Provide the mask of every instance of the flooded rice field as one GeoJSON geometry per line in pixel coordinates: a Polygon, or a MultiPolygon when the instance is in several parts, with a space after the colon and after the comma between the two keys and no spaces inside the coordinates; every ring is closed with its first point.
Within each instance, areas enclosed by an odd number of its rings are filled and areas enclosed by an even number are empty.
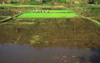
{"type": "Polygon", "coordinates": [[[0,20],[7,18],[5,17],[0,17],[0,20]]]}
{"type": "Polygon", "coordinates": [[[96,25],[89,20],[85,19],[78,17],[80,18],[46,18],[42,19],[30,18],[15,18],[7,22],[1,23],[0,24],[0,63],[100,63],[100,27],[96,25]]]}
{"type": "Polygon", "coordinates": [[[23,7],[15,8],[17,7],[14,8],[10,7],[12,8],[6,7],[2,7],[4,8],[0,7],[0,17],[5,16],[13,16],[17,14],[21,11],[24,12],[28,10],[29,9],[31,8],[21,8],[23,7]]]}
{"type": "Polygon", "coordinates": [[[100,12],[100,7],[96,7],[86,6],[87,7],[79,6],[70,6],[67,8],[69,8],[75,12],[79,14],[87,17],[92,17],[90,18],[95,17],[100,17],[100,13],[99,10],[100,12]]]}

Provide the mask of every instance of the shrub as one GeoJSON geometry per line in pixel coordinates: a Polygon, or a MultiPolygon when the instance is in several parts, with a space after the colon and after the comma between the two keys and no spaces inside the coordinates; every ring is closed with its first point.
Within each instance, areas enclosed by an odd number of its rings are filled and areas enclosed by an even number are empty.
{"type": "Polygon", "coordinates": [[[64,3],[66,3],[66,0],[55,0],[55,2],[64,3]]]}
{"type": "Polygon", "coordinates": [[[27,2],[23,3],[20,4],[26,5],[29,3],[27,2]]]}
{"type": "Polygon", "coordinates": [[[19,2],[17,1],[10,1],[11,4],[19,4],[19,2]]]}
{"type": "Polygon", "coordinates": [[[34,1],[29,4],[31,5],[41,5],[41,3],[37,1],[34,1]]]}
{"type": "Polygon", "coordinates": [[[70,2],[66,2],[66,4],[70,4],[70,2]]]}
{"type": "Polygon", "coordinates": [[[94,0],[95,5],[96,4],[100,4],[100,0],[94,0]]]}
{"type": "Polygon", "coordinates": [[[0,4],[2,4],[2,1],[0,1],[0,4]]]}

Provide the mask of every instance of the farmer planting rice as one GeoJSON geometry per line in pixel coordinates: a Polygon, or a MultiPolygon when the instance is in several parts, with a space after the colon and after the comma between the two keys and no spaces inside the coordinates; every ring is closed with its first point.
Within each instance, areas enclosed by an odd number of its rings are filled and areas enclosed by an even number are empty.
{"type": "Polygon", "coordinates": [[[41,12],[42,14],[42,9],[41,12]]]}
{"type": "Polygon", "coordinates": [[[31,10],[30,11],[31,13],[31,10]]]}
{"type": "Polygon", "coordinates": [[[36,8],[36,13],[38,11],[36,8]]]}
{"type": "Polygon", "coordinates": [[[35,10],[33,8],[33,14],[35,10]]]}
{"type": "Polygon", "coordinates": [[[49,10],[47,10],[47,13],[49,13],[49,10]]]}
{"type": "Polygon", "coordinates": [[[44,11],[41,12],[44,13],[44,11]]]}
{"type": "Polygon", "coordinates": [[[43,11],[40,12],[43,13],[43,11]]]}
{"type": "Polygon", "coordinates": [[[38,12],[39,14],[39,9],[38,12]]]}
{"type": "Polygon", "coordinates": [[[45,13],[45,10],[43,10],[43,13],[45,13]]]}
{"type": "Polygon", "coordinates": [[[22,13],[20,10],[20,15],[22,13]]]}

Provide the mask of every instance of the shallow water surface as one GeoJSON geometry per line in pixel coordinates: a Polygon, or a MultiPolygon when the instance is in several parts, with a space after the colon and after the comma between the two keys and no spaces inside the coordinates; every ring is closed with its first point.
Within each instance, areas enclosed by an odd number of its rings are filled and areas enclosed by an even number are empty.
{"type": "Polygon", "coordinates": [[[70,49],[72,48],[66,47],[67,48],[59,47],[54,47],[52,48],[48,47],[39,49],[39,48],[30,47],[30,46],[26,44],[27,45],[20,45],[18,44],[14,45],[10,44],[6,44],[2,45],[0,43],[0,52],[1,50],[0,55],[0,63],[94,63],[90,61],[94,61],[93,60],[95,61],[93,62],[99,63],[100,59],[99,61],[100,55],[98,55],[100,51],[99,49],[98,49],[94,51],[98,51],[96,52],[93,51],[94,49],[93,50],[89,48],[83,49],[78,49],[77,47],[70,49]]]}

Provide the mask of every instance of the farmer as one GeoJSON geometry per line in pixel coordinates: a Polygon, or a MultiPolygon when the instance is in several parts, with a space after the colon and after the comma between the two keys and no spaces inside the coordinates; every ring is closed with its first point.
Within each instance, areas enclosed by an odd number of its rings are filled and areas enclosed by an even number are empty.
{"type": "Polygon", "coordinates": [[[36,11],[37,13],[37,8],[36,11]]]}
{"type": "Polygon", "coordinates": [[[49,10],[47,10],[47,13],[49,13],[49,10]]]}
{"type": "Polygon", "coordinates": [[[31,10],[30,11],[31,13],[31,10]]]}
{"type": "Polygon", "coordinates": [[[33,12],[34,14],[34,10],[33,8],[33,12]]]}
{"type": "Polygon", "coordinates": [[[41,12],[44,13],[44,11],[41,12]]]}
{"type": "Polygon", "coordinates": [[[20,15],[22,13],[20,10],[20,15]]]}
{"type": "Polygon", "coordinates": [[[42,14],[42,9],[41,12],[42,14]]]}
{"type": "Polygon", "coordinates": [[[42,11],[45,13],[45,10],[42,11]]]}
{"type": "Polygon", "coordinates": [[[39,9],[38,12],[39,14],[39,9]]]}

